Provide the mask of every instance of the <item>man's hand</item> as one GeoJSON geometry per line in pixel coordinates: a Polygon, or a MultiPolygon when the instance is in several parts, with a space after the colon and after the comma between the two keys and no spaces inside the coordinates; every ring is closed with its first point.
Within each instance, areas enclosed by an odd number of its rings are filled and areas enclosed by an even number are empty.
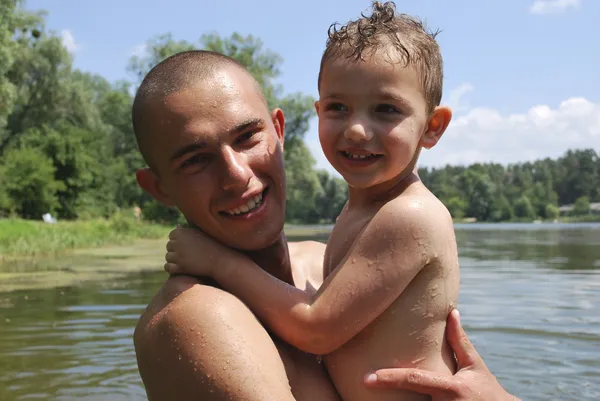
{"type": "Polygon", "coordinates": [[[460,316],[457,310],[452,310],[447,322],[447,336],[450,345],[453,349],[458,361],[458,372],[453,376],[446,376],[423,370],[410,368],[381,369],[366,377],[365,384],[372,388],[381,388],[413,391],[431,396],[433,401],[518,401],[519,399],[507,393],[488,369],[468,338],[460,323],[460,316]]]}
{"type": "Polygon", "coordinates": [[[170,274],[175,274],[184,273],[192,276],[209,277],[216,279],[215,275],[217,271],[223,269],[233,260],[238,257],[243,257],[238,252],[226,247],[208,236],[197,229],[180,227],[169,233],[169,241],[167,245],[166,263],[163,268],[170,274]]]}

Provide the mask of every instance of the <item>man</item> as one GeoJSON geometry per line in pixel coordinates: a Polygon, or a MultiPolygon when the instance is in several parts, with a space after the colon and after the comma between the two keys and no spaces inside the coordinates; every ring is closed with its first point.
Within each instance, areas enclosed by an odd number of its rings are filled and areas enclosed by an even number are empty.
{"type": "MultiPolygon", "coordinates": [[[[149,167],[138,171],[137,178],[139,185],[162,203],[179,208],[190,224],[197,227],[215,239],[244,253],[271,274],[306,291],[316,291],[323,279],[322,266],[324,245],[316,242],[287,243],[283,230],[285,211],[285,179],[282,154],[285,125],[284,113],[279,109],[269,111],[258,84],[244,68],[233,60],[216,53],[193,51],[172,56],[152,69],[141,84],[134,102],[132,114],[134,128],[140,149],[149,167]]],[[[184,276],[173,276],[163,285],[139,320],[134,336],[139,369],[150,400],[335,400],[339,398],[323,367],[314,356],[298,351],[267,332],[246,306],[233,296],[208,281],[184,276]]],[[[478,385],[477,375],[492,383],[493,378],[482,365],[456,355],[475,375],[465,375],[462,370],[452,378],[447,378],[437,387],[425,381],[430,376],[412,371],[396,370],[378,372],[376,380],[364,384],[412,388],[450,400],[471,399],[465,389],[478,385]],[[463,377],[473,383],[458,384],[463,377]],[[460,391],[453,395],[443,389],[460,391]]]]}

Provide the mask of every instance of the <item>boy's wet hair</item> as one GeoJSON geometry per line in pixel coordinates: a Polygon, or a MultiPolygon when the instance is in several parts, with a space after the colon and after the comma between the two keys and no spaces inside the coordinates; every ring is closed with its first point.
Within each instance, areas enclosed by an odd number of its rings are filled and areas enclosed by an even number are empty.
{"type": "Polygon", "coordinates": [[[144,78],[137,91],[133,102],[131,118],[134,131],[140,152],[148,165],[155,171],[155,167],[151,158],[149,149],[150,143],[148,139],[151,130],[149,126],[156,125],[154,121],[150,121],[147,108],[150,103],[157,101],[161,101],[168,96],[191,86],[197,82],[208,79],[217,72],[229,66],[235,67],[246,73],[256,87],[258,92],[263,96],[259,84],[243,65],[236,60],[220,53],[206,50],[192,50],[178,53],[167,58],[159,63],[150,70],[144,78]]]}
{"type": "Polygon", "coordinates": [[[380,50],[394,49],[396,54],[387,54],[390,62],[396,62],[398,57],[405,66],[411,65],[415,66],[420,77],[424,95],[427,101],[429,112],[439,105],[442,97],[443,75],[443,62],[439,46],[435,39],[439,31],[429,32],[422,21],[417,18],[404,14],[397,14],[395,3],[390,1],[383,3],[375,0],[372,5],[373,13],[369,16],[362,13],[360,18],[340,27],[337,22],[330,26],[325,50],[321,60],[318,82],[320,88],[321,79],[324,65],[327,61],[339,59],[343,57],[355,61],[363,61],[380,50]]]}

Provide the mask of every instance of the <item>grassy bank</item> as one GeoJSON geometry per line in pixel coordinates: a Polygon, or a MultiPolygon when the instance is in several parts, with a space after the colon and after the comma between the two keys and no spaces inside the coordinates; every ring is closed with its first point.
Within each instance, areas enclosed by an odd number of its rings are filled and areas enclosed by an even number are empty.
{"type": "Polygon", "coordinates": [[[66,251],[79,248],[94,248],[112,244],[123,244],[139,239],[146,239],[165,238],[172,228],[144,222],[138,222],[132,217],[121,215],[116,215],[109,219],[100,219],[81,221],[60,221],[54,224],[47,224],[43,222],[18,219],[0,219],[0,264],[8,259],[27,257],[51,256],[66,251]]]}

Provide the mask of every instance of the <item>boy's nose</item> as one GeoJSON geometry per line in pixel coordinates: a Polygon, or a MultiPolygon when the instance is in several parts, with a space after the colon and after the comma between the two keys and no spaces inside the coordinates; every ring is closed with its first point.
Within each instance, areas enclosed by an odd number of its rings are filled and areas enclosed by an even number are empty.
{"type": "Polygon", "coordinates": [[[371,140],[373,136],[371,132],[366,128],[364,124],[360,123],[351,123],[346,129],[344,133],[345,138],[351,141],[356,142],[365,142],[371,140]]]}

